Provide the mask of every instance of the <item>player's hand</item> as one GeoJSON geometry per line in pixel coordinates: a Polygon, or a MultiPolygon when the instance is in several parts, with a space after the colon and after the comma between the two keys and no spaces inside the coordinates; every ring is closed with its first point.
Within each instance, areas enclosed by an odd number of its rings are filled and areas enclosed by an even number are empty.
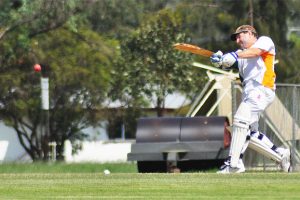
{"type": "Polygon", "coordinates": [[[216,67],[220,68],[222,65],[222,59],[223,53],[219,50],[210,57],[211,63],[216,67]]]}
{"type": "Polygon", "coordinates": [[[228,68],[233,67],[238,64],[238,57],[237,53],[233,52],[229,52],[231,53],[227,53],[222,56],[222,67],[224,68],[228,68]]]}

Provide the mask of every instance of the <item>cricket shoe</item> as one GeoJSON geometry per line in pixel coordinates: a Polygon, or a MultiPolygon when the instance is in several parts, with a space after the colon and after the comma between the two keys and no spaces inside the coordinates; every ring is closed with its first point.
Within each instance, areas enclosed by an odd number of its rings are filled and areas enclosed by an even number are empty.
{"type": "Polygon", "coordinates": [[[280,164],[280,168],[281,166],[282,171],[286,172],[290,172],[291,170],[291,160],[290,156],[291,158],[290,150],[288,149],[279,147],[277,150],[281,156],[282,158],[280,164]]]}
{"type": "Polygon", "coordinates": [[[226,174],[237,173],[241,173],[245,172],[245,169],[242,159],[239,159],[239,160],[238,164],[236,168],[234,168],[230,166],[230,162],[229,160],[225,161],[223,165],[220,167],[219,171],[216,172],[219,174],[226,174]]]}

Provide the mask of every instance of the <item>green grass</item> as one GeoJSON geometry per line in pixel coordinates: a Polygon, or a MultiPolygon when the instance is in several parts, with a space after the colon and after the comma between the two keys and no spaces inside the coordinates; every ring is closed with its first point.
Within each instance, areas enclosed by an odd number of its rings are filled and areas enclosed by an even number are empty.
{"type": "Polygon", "coordinates": [[[156,174],[139,174],[135,172],[136,169],[134,164],[74,164],[70,165],[62,164],[49,165],[37,164],[38,172],[17,169],[23,166],[34,169],[34,167],[27,165],[13,165],[16,170],[1,169],[5,165],[0,166],[0,178],[1,182],[0,187],[0,199],[105,199],[300,199],[300,173],[293,173],[289,174],[272,172],[250,172],[242,174],[220,175],[212,172],[204,173],[190,173],[172,174],[168,173],[156,174]],[[111,175],[104,175],[102,170],[110,167],[111,175]],[[128,174],[123,166],[128,167],[128,174]],[[46,169],[51,171],[45,173],[46,169]],[[69,173],[66,168],[70,168],[69,173]],[[80,168],[84,171],[79,172],[80,168]]]}
{"type": "Polygon", "coordinates": [[[52,163],[45,163],[42,162],[38,163],[26,163],[22,164],[18,163],[10,163],[0,164],[0,174],[3,173],[102,173],[104,169],[108,169],[112,172],[125,173],[133,173],[137,172],[137,168],[135,163],[107,163],[103,164],[91,163],[79,163],[67,164],[62,162],[52,163]]]}

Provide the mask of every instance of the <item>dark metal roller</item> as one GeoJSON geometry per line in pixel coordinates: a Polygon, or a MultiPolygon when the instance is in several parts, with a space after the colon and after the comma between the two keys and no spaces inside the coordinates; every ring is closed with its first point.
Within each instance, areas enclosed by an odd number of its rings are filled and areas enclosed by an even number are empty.
{"type": "Polygon", "coordinates": [[[136,143],[153,142],[175,142],[179,139],[180,135],[180,125],[182,118],[166,118],[163,117],[159,118],[142,118],[138,120],[136,136],[136,143]]]}
{"type": "Polygon", "coordinates": [[[191,118],[184,118],[182,119],[181,128],[181,132],[180,141],[201,141],[218,140],[222,141],[224,137],[226,118],[224,117],[195,117],[191,118]]]}
{"type": "Polygon", "coordinates": [[[187,118],[179,117],[176,118],[172,117],[162,117],[160,118],[142,118],[138,120],[136,139],[136,143],[151,142],[157,142],[192,141],[220,140],[223,140],[225,128],[226,118],[224,117],[191,117],[187,118]]]}
{"type": "Polygon", "coordinates": [[[229,124],[227,117],[160,117],[156,118],[142,118],[137,121],[136,143],[131,145],[131,151],[128,155],[128,161],[137,161],[139,172],[164,172],[172,164],[171,166],[180,166],[182,170],[186,170],[191,169],[191,166],[207,166],[205,167],[219,166],[228,155],[230,140],[230,134],[226,128],[229,124]]]}

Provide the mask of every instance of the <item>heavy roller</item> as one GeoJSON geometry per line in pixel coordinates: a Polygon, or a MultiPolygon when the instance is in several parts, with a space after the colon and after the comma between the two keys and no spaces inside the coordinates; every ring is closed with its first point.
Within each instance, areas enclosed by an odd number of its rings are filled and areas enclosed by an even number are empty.
{"type": "Polygon", "coordinates": [[[137,161],[138,171],[142,173],[155,172],[169,172],[197,170],[204,170],[215,167],[219,167],[227,157],[231,140],[230,133],[227,128],[229,125],[229,120],[225,117],[218,116],[216,117],[169,117],[147,118],[140,118],[137,124],[136,139],[136,143],[131,145],[131,151],[128,155],[128,161],[137,161]]]}

